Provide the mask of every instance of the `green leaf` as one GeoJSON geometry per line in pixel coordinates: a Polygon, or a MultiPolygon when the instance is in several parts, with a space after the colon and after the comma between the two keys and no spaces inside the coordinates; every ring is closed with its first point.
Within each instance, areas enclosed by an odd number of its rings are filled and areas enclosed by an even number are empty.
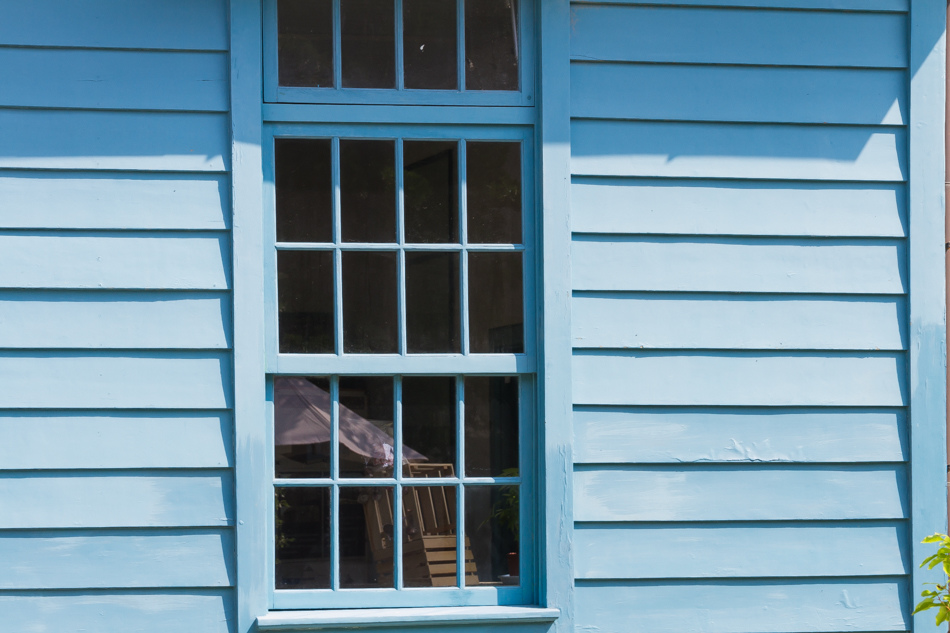
{"type": "Polygon", "coordinates": [[[933,599],[927,599],[929,600],[924,600],[918,603],[912,613],[914,615],[918,613],[939,606],[933,602],[933,599]]]}
{"type": "Polygon", "coordinates": [[[936,615],[936,624],[938,625],[946,621],[950,618],[950,610],[948,610],[946,606],[941,606],[940,609],[936,615]]]}
{"type": "Polygon", "coordinates": [[[922,543],[926,544],[933,543],[950,540],[947,534],[935,533],[934,534],[923,539],[922,543]]]}

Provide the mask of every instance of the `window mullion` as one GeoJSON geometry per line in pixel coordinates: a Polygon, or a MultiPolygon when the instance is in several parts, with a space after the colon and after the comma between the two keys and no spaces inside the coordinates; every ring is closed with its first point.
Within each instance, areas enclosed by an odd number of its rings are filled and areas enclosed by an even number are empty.
{"type": "Polygon", "coordinates": [[[457,58],[458,62],[457,67],[458,69],[457,86],[460,91],[465,91],[465,33],[464,22],[465,0],[456,0],[457,6],[456,10],[457,46],[457,58]]]}
{"type": "Polygon", "coordinates": [[[396,66],[396,90],[404,90],[404,46],[403,41],[404,37],[402,0],[394,0],[395,20],[395,27],[396,31],[394,40],[396,48],[395,54],[396,66]]]}
{"type": "Polygon", "coordinates": [[[467,142],[463,139],[459,141],[458,164],[459,185],[458,189],[459,199],[458,203],[459,217],[459,232],[461,249],[459,266],[460,278],[460,305],[461,317],[460,321],[461,333],[461,352],[464,356],[469,354],[469,320],[468,297],[468,258],[467,248],[468,244],[467,225],[468,210],[467,205],[467,142]]]}
{"type": "MultiPolygon", "coordinates": [[[[343,353],[343,318],[342,295],[342,254],[340,249],[341,239],[341,178],[340,155],[340,141],[339,137],[333,137],[331,147],[332,208],[332,220],[333,240],[335,245],[334,254],[334,345],[335,354],[339,355],[343,353]]],[[[340,0],[335,0],[337,7],[340,0]]]]}
{"type": "Polygon", "coordinates": [[[333,0],[333,75],[334,89],[340,90],[342,84],[342,36],[341,13],[341,0],[333,0]]]}
{"type": "Polygon", "coordinates": [[[393,430],[394,434],[394,449],[393,454],[394,464],[393,475],[397,483],[394,487],[393,532],[393,552],[394,560],[393,564],[394,584],[396,589],[403,589],[403,566],[402,562],[403,524],[402,482],[402,450],[403,444],[402,419],[402,376],[394,376],[394,396],[395,406],[393,430]]]}
{"type": "MultiPolygon", "coordinates": [[[[460,482],[456,488],[456,544],[457,582],[459,587],[464,588],[466,579],[465,571],[466,563],[465,530],[464,531],[465,488],[460,482]]],[[[456,458],[457,466],[456,476],[462,481],[465,476],[465,400],[464,389],[465,385],[464,376],[457,376],[456,381],[457,408],[456,439],[457,454],[456,458]]]]}
{"type": "Polygon", "coordinates": [[[398,252],[397,275],[397,307],[398,311],[397,320],[398,346],[399,354],[404,355],[408,354],[407,341],[406,256],[405,249],[405,212],[403,139],[397,138],[396,143],[395,176],[397,197],[396,204],[396,219],[398,252]]]}

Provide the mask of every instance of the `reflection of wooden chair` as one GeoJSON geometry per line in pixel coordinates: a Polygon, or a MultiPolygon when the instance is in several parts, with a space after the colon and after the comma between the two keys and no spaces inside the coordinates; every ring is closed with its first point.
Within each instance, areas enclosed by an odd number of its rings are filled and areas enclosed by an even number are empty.
{"type": "MultiPolygon", "coordinates": [[[[456,494],[454,486],[402,486],[403,500],[402,522],[403,530],[403,585],[412,587],[431,586],[456,586],[456,494]]],[[[381,586],[392,585],[392,574],[394,513],[390,495],[375,495],[368,498],[364,506],[368,536],[381,586]]],[[[452,477],[454,474],[452,464],[407,464],[406,475],[415,479],[431,477],[452,477]]],[[[468,537],[465,541],[465,585],[478,584],[475,562],[468,537]]]]}

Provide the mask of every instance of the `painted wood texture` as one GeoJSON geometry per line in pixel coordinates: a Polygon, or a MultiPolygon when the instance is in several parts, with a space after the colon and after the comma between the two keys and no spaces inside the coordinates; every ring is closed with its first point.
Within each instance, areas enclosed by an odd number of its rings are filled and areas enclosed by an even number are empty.
{"type": "Polygon", "coordinates": [[[871,11],[906,12],[909,8],[909,0],[772,0],[766,7],[761,0],[604,0],[573,0],[572,4],[577,5],[593,4],[602,5],[637,5],[660,6],[670,5],[679,6],[743,7],[762,9],[772,8],[815,9],[850,11],[871,11]]]}
{"type": "Polygon", "coordinates": [[[727,181],[709,181],[601,178],[579,177],[573,179],[571,190],[573,231],[582,233],[633,234],[732,235],[843,237],[906,237],[906,190],[904,185],[890,184],[786,183],[727,181]]]}
{"type": "Polygon", "coordinates": [[[232,448],[233,424],[231,414],[210,412],[155,412],[119,411],[110,413],[74,411],[51,412],[17,411],[0,411],[0,470],[52,470],[202,468],[228,468],[233,464],[232,448]]]}
{"type": "Polygon", "coordinates": [[[850,409],[752,408],[729,409],[713,408],[629,408],[587,407],[574,412],[575,464],[665,463],[672,464],[717,462],[776,462],[821,463],[900,462],[909,459],[906,418],[902,409],[850,409]]]}
{"type": "Polygon", "coordinates": [[[688,468],[652,467],[603,467],[575,470],[575,517],[577,521],[615,522],[622,521],[653,522],[682,521],[779,521],[879,519],[903,519],[908,517],[909,507],[906,495],[906,471],[904,465],[856,466],[780,466],[727,465],[723,466],[692,466],[688,468]]]}

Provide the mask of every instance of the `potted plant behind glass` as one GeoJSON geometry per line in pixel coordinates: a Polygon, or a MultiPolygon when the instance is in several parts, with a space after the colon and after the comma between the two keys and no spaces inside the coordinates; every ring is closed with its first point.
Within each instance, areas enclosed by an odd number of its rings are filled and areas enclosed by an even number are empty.
{"type": "MultiPolygon", "coordinates": [[[[508,553],[507,558],[509,577],[513,580],[519,577],[519,557],[518,548],[520,533],[520,497],[518,484],[500,487],[501,498],[495,502],[491,518],[497,521],[499,526],[509,531],[513,538],[514,546],[514,551],[508,553]]],[[[518,468],[508,468],[501,472],[501,477],[518,477],[520,473],[518,468]]]]}

